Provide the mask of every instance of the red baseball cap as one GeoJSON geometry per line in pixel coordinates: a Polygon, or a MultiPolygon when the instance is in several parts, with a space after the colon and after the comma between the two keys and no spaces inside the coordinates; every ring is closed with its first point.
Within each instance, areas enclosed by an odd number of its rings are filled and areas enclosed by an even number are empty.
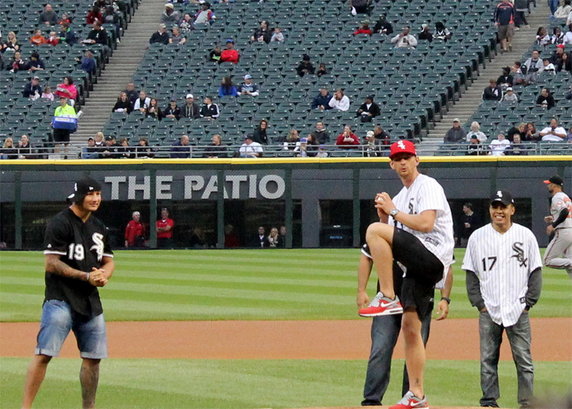
{"type": "Polygon", "coordinates": [[[394,143],[390,146],[390,153],[389,158],[391,159],[396,155],[402,153],[406,153],[411,154],[416,156],[416,152],[415,145],[413,142],[406,140],[401,140],[394,143]]]}

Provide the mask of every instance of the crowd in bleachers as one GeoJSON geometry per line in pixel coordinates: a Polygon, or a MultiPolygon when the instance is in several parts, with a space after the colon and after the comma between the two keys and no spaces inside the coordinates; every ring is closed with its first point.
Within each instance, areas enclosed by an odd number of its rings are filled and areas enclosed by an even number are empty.
{"type": "MultiPolygon", "coordinates": [[[[147,154],[165,156],[158,147],[180,145],[182,136],[187,136],[190,156],[201,146],[208,147],[214,138],[230,148],[226,155],[257,156],[293,144],[292,155],[319,156],[326,145],[339,146],[348,156],[382,154],[389,141],[396,138],[421,139],[424,130],[451,105],[478,70],[495,51],[497,28],[490,22],[496,6],[485,0],[458,4],[444,1],[414,3],[385,0],[351,2],[351,9],[346,2],[285,0],[278,2],[232,2],[180,1],[167,3],[161,15],[161,24],[149,41],[148,50],[130,85],[120,94],[102,133],[114,138],[108,147],[114,147],[116,153],[101,155],[94,137],[88,157],[139,157],[140,146],[146,146],[147,154]],[[332,132],[332,138],[320,143],[311,135],[316,122],[325,123],[332,132]],[[262,118],[267,126],[266,141],[259,140],[257,134],[262,118]],[[263,20],[237,17],[259,15],[263,20]],[[379,139],[378,127],[388,139],[379,139]],[[292,130],[303,137],[293,140],[292,130]],[[235,77],[244,81],[233,85],[235,77]]],[[[45,66],[53,66],[52,52],[44,63],[41,53],[65,44],[79,45],[80,55],[69,53],[57,61],[72,65],[78,89],[75,99],[80,104],[119,37],[129,14],[124,12],[129,3],[77,0],[74,11],[59,4],[55,11],[47,4],[33,23],[28,25],[29,47],[41,51],[11,64],[12,75],[5,88],[13,93],[18,83],[21,95],[31,97],[25,106],[42,103],[49,105],[48,80],[37,73],[45,66]],[[61,33],[47,36],[59,23],[61,33]],[[18,72],[26,70],[26,85],[18,72]],[[46,48],[57,39],[61,45],[46,48]]],[[[493,82],[471,122],[477,121],[490,141],[519,122],[548,123],[548,115],[560,117],[570,112],[564,84],[570,81],[572,28],[565,29],[566,18],[559,18],[570,9],[570,0],[563,0],[527,55],[493,82]]],[[[515,8],[516,26],[525,26],[529,2],[516,1],[515,8]]],[[[49,132],[36,121],[25,130],[41,142],[47,141],[49,132]]],[[[11,34],[2,44],[3,55],[16,55],[19,40],[11,34]]],[[[448,142],[469,142],[471,138],[444,138],[448,142]]],[[[7,131],[10,135],[21,133],[18,125],[7,131]]],[[[15,107],[13,94],[8,102],[15,107]]]]}

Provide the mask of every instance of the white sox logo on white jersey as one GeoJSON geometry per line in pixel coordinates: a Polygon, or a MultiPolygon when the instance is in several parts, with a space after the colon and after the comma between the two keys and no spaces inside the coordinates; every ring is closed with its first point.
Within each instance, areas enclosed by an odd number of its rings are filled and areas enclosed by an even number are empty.
{"type": "Polygon", "coordinates": [[[90,251],[96,250],[95,251],[97,254],[97,260],[100,261],[102,260],[104,249],[103,235],[100,233],[93,233],[92,238],[92,239],[95,244],[90,248],[90,251]]]}
{"type": "Polygon", "coordinates": [[[516,252],[510,257],[512,258],[516,258],[519,263],[519,267],[526,267],[528,259],[524,257],[524,251],[523,246],[524,246],[522,242],[514,242],[512,246],[512,250],[516,252]]]}

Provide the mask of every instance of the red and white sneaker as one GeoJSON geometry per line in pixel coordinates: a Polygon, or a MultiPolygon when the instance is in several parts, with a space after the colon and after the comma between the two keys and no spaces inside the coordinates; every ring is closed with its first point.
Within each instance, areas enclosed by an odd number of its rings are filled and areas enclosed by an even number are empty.
{"type": "Polygon", "coordinates": [[[397,296],[393,299],[387,298],[379,291],[373,300],[368,307],[359,309],[358,314],[363,317],[371,317],[388,315],[401,314],[403,313],[403,308],[397,296]]]}
{"type": "Polygon", "coordinates": [[[410,391],[409,390],[397,404],[389,407],[389,409],[430,409],[426,397],[419,398],[410,391]]]}

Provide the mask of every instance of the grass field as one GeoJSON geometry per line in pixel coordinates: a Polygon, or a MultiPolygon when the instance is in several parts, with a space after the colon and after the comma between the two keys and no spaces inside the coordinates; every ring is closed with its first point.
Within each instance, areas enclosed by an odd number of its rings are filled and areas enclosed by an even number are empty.
{"type": "MultiPolygon", "coordinates": [[[[101,291],[107,320],[181,320],[358,319],[354,304],[358,250],[354,249],[302,250],[116,251],[116,273],[109,285],[101,291]]],[[[351,360],[203,360],[109,359],[102,364],[98,408],[140,408],[239,409],[358,405],[361,398],[366,362],[351,360]]],[[[43,257],[41,252],[0,252],[0,321],[38,321],[43,297],[43,257]]],[[[432,405],[475,405],[480,397],[478,361],[430,361],[427,368],[427,388],[432,405]]],[[[50,366],[47,378],[36,402],[36,408],[66,408],[79,407],[78,359],[55,359],[50,366]]],[[[572,283],[563,271],[545,269],[542,299],[532,312],[533,317],[572,317],[572,283]]],[[[0,408],[18,408],[28,358],[0,358],[0,408]]],[[[563,393],[570,385],[572,366],[571,362],[536,362],[536,390],[563,393]]],[[[458,262],[456,270],[451,318],[476,317],[466,298],[464,276],[458,262]]],[[[516,377],[513,362],[500,362],[501,402],[504,407],[516,407],[516,377]]],[[[397,360],[393,367],[394,379],[386,395],[385,403],[392,403],[400,397],[401,361],[397,360]]],[[[462,251],[457,251],[456,258],[462,260],[462,251]]],[[[371,294],[376,280],[371,280],[371,294]]]]}
{"type": "MultiPolygon", "coordinates": [[[[357,319],[355,304],[356,270],[359,251],[355,249],[321,249],[317,250],[234,250],[116,251],[116,272],[108,287],[101,290],[107,320],[232,320],[239,319],[256,320],[279,319],[357,319]]],[[[43,255],[39,252],[0,252],[0,321],[37,321],[39,317],[44,288],[43,271],[43,255]]],[[[534,309],[534,317],[572,317],[572,283],[563,271],[545,269],[541,301],[534,309]]],[[[457,249],[451,318],[475,317],[475,312],[467,300],[464,275],[460,268],[463,252],[457,249]]],[[[370,279],[370,294],[374,293],[375,279],[370,279]]]]}

